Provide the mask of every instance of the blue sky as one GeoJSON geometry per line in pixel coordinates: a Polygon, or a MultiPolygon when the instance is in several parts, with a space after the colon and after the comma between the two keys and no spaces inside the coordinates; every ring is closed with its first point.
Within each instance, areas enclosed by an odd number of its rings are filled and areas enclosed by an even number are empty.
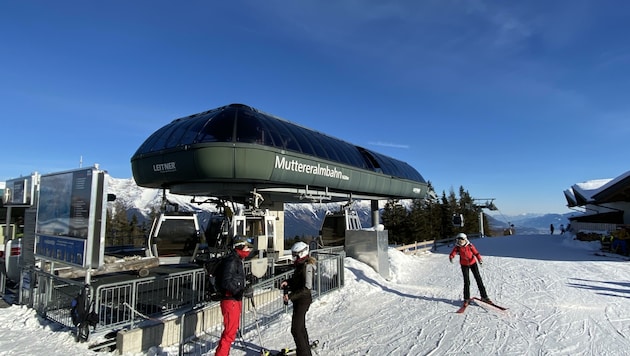
{"type": "Polygon", "coordinates": [[[396,1],[348,0],[254,1],[30,1],[4,1],[0,5],[0,112],[3,119],[1,181],[35,172],[52,173],[97,164],[115,178],[131,178],[130,157],[152,132],[174,119],[232,103],[242,103],[409,163],[433,184],[438,194],[463,187],[475,198],[494,198],[502,214],[569,212],[562,192],[575,183],[602,178],[614,178],[628,171],[630,91],[629,1],[472,1],[468,0],[396,1]]]}

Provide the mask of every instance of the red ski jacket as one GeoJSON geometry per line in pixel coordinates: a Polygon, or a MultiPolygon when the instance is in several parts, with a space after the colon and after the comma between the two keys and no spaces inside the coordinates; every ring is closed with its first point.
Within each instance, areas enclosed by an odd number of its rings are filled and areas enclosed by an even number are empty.
{"type": "Polygon", "coordinates": [[[460,255],[460,264],[466,266],[470,266],[476,263],[476,261],[483,261],[481,256],[473,244],[469,243],[464,246],[460,246],[456,245],[453,249],[449,255],[449,259],[453,259],[457,253],[460,255]]]}

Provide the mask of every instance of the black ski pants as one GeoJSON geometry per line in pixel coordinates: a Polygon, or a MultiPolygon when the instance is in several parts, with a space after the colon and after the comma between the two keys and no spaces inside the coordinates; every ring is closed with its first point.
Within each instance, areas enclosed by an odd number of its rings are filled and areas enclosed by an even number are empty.
{"type": "Polygon", "coordinates": [[[312,299],[309,293],[307,297],[294,301],[293,302],[293,309],[291,331],[293,337],[296,345],[296,356],[311,356],[311,349],[308,335],[305,323],[305,319],[306,313],[311,305],[312,299]]]}
{"type": "Polygon", "coordinates": [[[469,273],[471,270],[474,277],[481,296],[483,298],[488,298],[487,293],[480,274],[478,266],[478,263],[474,263],[474,264],[470,266],[466,266],[462,265],[461,268],[463,276],[464,284],[464,299],[466,300],[470,299],[470,278],[469,273]]]}

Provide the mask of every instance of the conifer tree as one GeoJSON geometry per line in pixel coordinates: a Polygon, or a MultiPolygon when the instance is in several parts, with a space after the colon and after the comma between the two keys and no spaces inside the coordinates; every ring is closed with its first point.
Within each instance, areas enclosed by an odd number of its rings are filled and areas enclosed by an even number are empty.
{"type": "Polygon", "coordinates": [[[390,244],[397,243],[404,243],[409,240],[407,233],[408,229],[407,223],[408,211],[400,204],[398,200],[390,200],[385,205],[382,216],[382,220],[388,231],[388,239],[390,244]]]}

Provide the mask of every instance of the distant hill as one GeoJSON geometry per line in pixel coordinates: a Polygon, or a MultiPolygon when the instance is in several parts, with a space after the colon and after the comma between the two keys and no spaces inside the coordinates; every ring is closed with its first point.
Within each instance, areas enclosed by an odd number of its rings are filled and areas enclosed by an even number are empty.
{"type": "Polygon", "coordinates": [[[501,231],[506,228],[512,223],[518,234],[545,234],[550,233],[550,225],[553,224],[556,230],[554,233],[556,234],[560,232],[560,225],[562,224],[566,227],[569,223],[568,218],[574,213],[569,213],[565,214],[525,214],[514,216],[501,216],[500,221],[497,215],[494,216],[486,215],[489,224],[493,230],[501,231]]]}

